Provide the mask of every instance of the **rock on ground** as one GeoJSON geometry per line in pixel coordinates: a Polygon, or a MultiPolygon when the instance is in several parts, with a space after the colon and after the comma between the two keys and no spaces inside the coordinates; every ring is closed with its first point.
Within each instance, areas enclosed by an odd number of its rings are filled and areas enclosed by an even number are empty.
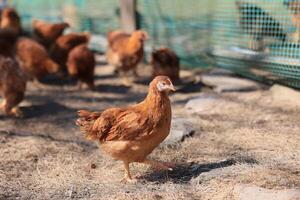
{"type": "Polygon", "coordinates": [[[208,95],[204,94],[202,95],[198,95],[200,96],[191,99],[186,103],[185,108],[189,113],[196,114],[213,114],[221,111],[225,109],[232,109],[237,106],[237,103],[230,101],[227,100],[223,98],[213,95],[208,95]]]}
{"type": "Polygon", "coordinates": [[[248,91],[253,91],[262,88],[262,86],[260,83],[247,79],[235,77],[232,76],[228,73],[220,72],[214,73],[216,72],[211,72],[210,74],[202,75],[202,79],[203,83],[209,85],[214,86],[214,90],[219,93],[224,92],[229,92],[248,91]]]}
{"type": "Polygon", "coordinates": [[[184,140],[185,137],[188,137],[193,135],[195,131],[194,126],[193,128],[193,123],[191,118],[182,118],[176,117],[172,119],[171,126],[170,134],[169,135],[162,144],[163,145],[173,145],[184,140]]]}
{"type": "Polygon", "coordinates": [[[296,106],[300,106],[300,92],[291,88],[286,87],[281,85],[275,85],[270,88],[270,89],[273,100],[281,105],[290,104],[292,104],[296,106]]]}
{"type": "Polygon", "coordinates": [[[234,195],[236,200],[300,200],[300,190],[292,189],[279,190],[275,190],[267,189],[255,186],[243,185],[236,185],[234,188],[234,195]]]}

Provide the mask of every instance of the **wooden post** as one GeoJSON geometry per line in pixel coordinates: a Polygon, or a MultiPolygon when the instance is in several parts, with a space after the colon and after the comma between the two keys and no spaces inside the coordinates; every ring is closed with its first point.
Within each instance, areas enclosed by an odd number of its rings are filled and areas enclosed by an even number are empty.
{"type": "Polygon", "coordinates": [[[119,0],[120,8],[120,18],[122,30],[128,33],[130,33],[136,30],[136,15],[135,17],[136,9],[136,0],[119,0]]]}

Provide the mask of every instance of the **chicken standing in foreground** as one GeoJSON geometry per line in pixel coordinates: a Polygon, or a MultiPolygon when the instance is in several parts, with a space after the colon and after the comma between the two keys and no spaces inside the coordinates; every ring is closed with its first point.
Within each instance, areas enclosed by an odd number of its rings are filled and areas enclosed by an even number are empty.
{"type": "Polygon", "coordinates": [[[125,176],[123,180],[131,182],[133,180],[130,173],[129,164],[133,162],[137,162],[147,164],[157,168],[171,170],[173,169],[168,166],[160,162],[148,159],[147,156],[169,135],[171,122],[171,106],[168,94],[171,91],[175,91],[175,88],[169,78],[165,76],[157,76],[150,84],[147,97],[141,102],[137,104],[123,108],[111,108],[101,112],[91,112],[83,110],[78,111],[79,118],[76,123],[81,129],[87,139],[98,141],[102,150],[107,153],[115,159],[123,161],[125,172],[125,176]]]}
{"type": "Polygon", "coordinates": [[[18,63],[11,58],[0,56],[0,93],[4,100],[3,101],[0,106],[0,108],[4,111],[6,115],[10,115],[18,117],[20,117],[23,115],[17,106],[23,99],[26,88],[26,81],[18,65],[18,63]]]}

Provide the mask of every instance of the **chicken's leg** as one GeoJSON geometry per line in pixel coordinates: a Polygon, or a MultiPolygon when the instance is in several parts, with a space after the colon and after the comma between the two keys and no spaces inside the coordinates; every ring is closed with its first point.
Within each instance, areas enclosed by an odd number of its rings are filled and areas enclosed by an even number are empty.
{"type": "Polygon", "coordinates": [[[167,170],[172,171],[175,166],[175,164],[169,163],[165,163],[153,160],[147,159],[145,159],[142,163],[149,165],[150,165],[156,169],[159,170],[167,170]]]}
{"type": "Polygon", "coordinates": [[[6,115],[10,115],[16,117],[23,117],[23,115],[20,109],[18,108],[20,107],[15,106],[15,107],[8,102],[10,101],[4,100],[1,106],[1,109],[3,109],[6,115]]]}
{"type": "Polygon", "coordinates": [[[15,107],[11,110],[10,114],[16,117],[23,117],[23,114],[19,107],[15,107]]]}
{"type": "Polygon", "coordinates": [[[120,181],[123,182],[127,182],[132,183],[136,182],[136,179],[132,179],[129,167],[129,162],[123,161],[125,173],[124,178],[120,181]]]}
{"type": "Polygon", "coordinates": [[[79,79],[77,83],[77,88],[78,90],[82,90],[83,86],[83,84],[79,79]]]}
{"type": "Polygon", "coordinates": [[[133,74],[135,78],[139,78],[139,74],[137,72],[137,68],[134,68],[133,70],[133,74]]]}
{"type": "Polygon", "coordinates": [[[121,72],[122,75],[121,75],[123,79],[123,85],[127,87],[129,87],[133,84],[132,83],[130,80],[128,76],[128,72],[121,72]]]}
{"type": "Polygon", "coordinates": [[[4,110],[6,104],[6,100],[4,99],[1,103],[0,105],[0,109],[4,110]]]}

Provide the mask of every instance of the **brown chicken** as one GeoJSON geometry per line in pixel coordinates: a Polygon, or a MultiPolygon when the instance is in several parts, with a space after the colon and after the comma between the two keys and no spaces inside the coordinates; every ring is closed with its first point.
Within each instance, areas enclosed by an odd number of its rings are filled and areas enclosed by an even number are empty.
{"type": "Polygon", "coordinates": [[[58,64],[56,63],[49,57],[47,52],[44,47],[35,41],[31,39],[27,38],[20,38],[17,42],[17,56],[20,62],[21,69],[25,72],[29,79],[34,80],[32,79],[38,80],[40,79],[47,74],[50,74],[59,72],[60,68],[58,64]]]}
{"type": "Polygon", "coordinates": [[[26,87],[26,81],[18,65],[18,63],[11,58],[0,56],[0,93],[4,100],[3,101],[0,106],[0,107],[4,112],[6,115],[10,115],[18,117],[22,116],[22,112],[18,109],[17,105],[23,100],[26,87]]]}
{"type": "Polygon", "coordinates": [[[153,77],[155,77],[159,75],[162,75],[170,77],[173,82],[177,82],[180,80],[179,76],[180,66],[180,62],[178,57],[175,53],[175,52],[168,48],[161,48],[158,50],[154,50],[152,53],[152,59],[151,63],[153,67],[153,77]]]}
{"type": "Polygon", "coordinates": [[[121,36],[121,35],[126,36],[130,35],[120,30],[116,30],[114,31],[108,32],[107,36],[108,46],[111,47],[113,42],[114,42],[115,38],[121,36]]]}
{"type": "Polygon", "coordinates": [[[22,29],[21,28],[21,22],[20,18],[18,14],[14,8],[4,8],[1,13],[1,20],[0,27],[3,28],[7,28],[11,29],[14,33],[18,35],[20,34],[22,29]]]}
{"type": "Polygon", "coordinates": [[[71,33],[59,37],[55,42],[55,43],[50,49],[50,55],[52,59],[56,62],[64,69],[66,69],[66,64],[68,57],[69,52],[75,47],[78,45],[88,43],[90,38],[90,34],[88,33],[79,34],[75,33],[71,33]]]}
{"type": "Polygon", "coordinates": [[[142,61],[144,53],[144,41],[148,38],[148,34],[144,31],[139,30],[134,32],[130,35],[130,34],[123,33],[119,31],[112,32],[108,34],[108,40],[109,46],[106,54],[107,60],[110,65],[114,66],[117,72],[121,72],[126,75],[128,71],[133,71],[134,75],[137,76],[136,68],[138,64],[142,61]]]}
{"type": "Polygon", "coordinates": [[[67,23],[51,23],[39,20],[33,20],[32,24],[33,28],[33,34],[35,39],[47,49],[56,41],[56,39],[62,35],[65,29],[69,27],[69,24],[67,23]]]}
{"type": "Polygon", "coordinates": [[[148,159],[147,157],[168,135],[170,131],[171,117],[171,106],[168,94],[171,91],[175,91],[175,88],[169,78],[165,76],[157,76],[150,84],[147,97],[141,102],[135,105],[122,108],[111,108],[101,112],[91,112],[83,110],[78,111],[79,118],[76,123],[81,129],[87,139],[99,142],[102,150],[114,158],[124,162],[125,176],[123,180],[128,181],[133,181],[130,173],[129,166],[130,163],[137,162],[147,164],[157,168],[172,170],[169,166],[160,162],[148,159]]]}
{"type": "Polygon", "coordinates": [[[2,55],[6,57],[14,57],[15,51],[15,44],[17,40],[17,34],[11,29],[4,28],[6,29],[4,29],[0,28],[0,55],[2,55]]]}
{"type": "Polygon", "coordinates": [[[294,42],[299,43],[300,41],[300,2],[297,0],[285,0],[284,3],[284,4],[292,13],[291,22],[295,25],[296,29],[296,31],[297,32],[293,33],[292,37],[294,41],[294,42]]]}
{"type": "Polygon", "coordinates": [[[86,44],[81,44],[72,49],[69,54],[67,63],[67,67],[69,75],[74,76],[72,77],[78,78],[79,82],[79,89],[81,89],[82,82],[86,83],[91,90],[95,89],[94,80],[94,76],[95,60],[93,52],[89,50],[86,44]]]}

